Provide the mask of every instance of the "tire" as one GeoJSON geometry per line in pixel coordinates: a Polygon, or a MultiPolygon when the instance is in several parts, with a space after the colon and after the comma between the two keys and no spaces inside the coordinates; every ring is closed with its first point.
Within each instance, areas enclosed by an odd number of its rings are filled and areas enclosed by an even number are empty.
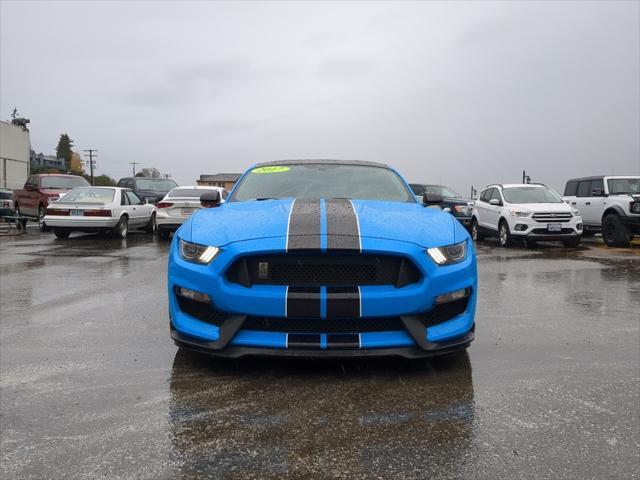
{"type": "Polygon", "coordinates": [[[511,246],[513,242],[512,243],[512,238],[508,224],[505,220],[501,220],[499,224],[498,231],[498,235],[500,246],[506,248],[511,246]]]}
{"type": "Polygon", "coordinates": [[[150,219],[145,228],[145,231],[148,233],[156,234],[158,231],[156,216],[155,212],[151,215],[150,219]]]}
{"type": "Polygon", "coordinates": [[[68,230],[56,228],[54,228],[53,231],[56,237],[61,239],[65,239],[69,237],[71,232],[68,230]]]}
{"type": "Polygon", "coordinates": [[[629,230],[618,215],[614,213],[610,213],[605,216],[602,225],[602,234],[605,244],[609,247],[625,247],[629,246],[632,237],[630,234],[629,230]]]}
{"type": "Polygon", "coordinates": [[[169,230],[163,229],[158,229],[158,234],[160,239],[163,240],[168,240],[170,236],[170,234],[169,230]]]}
{"type": "Polygon", "coordinates": [[[38,217],[37,215],[38,220],[39,230],[42,232],[46,232],[50,230],[50,229],[46,224],[44,221],[45,211],[44,205],[40,205],[38,208],[38,217]]]}
{"type": "Polygon", "coordinates": [[[117,225],[112,229],[113,233],[117,238],[126,239],[128,232],[128,218],[126,215],[122,215],[117,225]]]}
{"type": "Polygon", "coordinates": [[[582,241],[582,237],[578,235],[578,237],[568,240],[563,241],[563,245],[568,248],[577,248],[580,246],[582,241]]]}
{"type": "Polygon", "coordinates": [[[475,217],[472,219],[471,230],[471,235],[473,240],[477,242],[483,240],[485,236],[481,231],[476,218],[475,217]]]}

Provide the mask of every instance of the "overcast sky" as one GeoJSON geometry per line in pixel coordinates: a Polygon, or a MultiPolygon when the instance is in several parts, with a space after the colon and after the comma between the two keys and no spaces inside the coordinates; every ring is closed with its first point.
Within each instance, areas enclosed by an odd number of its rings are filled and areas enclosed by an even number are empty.
{"type": "Polygon", "coordinates": [[[53,154],[60,132],[69,133],[77,149],[98,148],[98,171],[117,178],[129,174],[132,161],[170,173],[180,184],[190,184],[202,173],[240,172],[254,162],[289,158],[340,158],[379,161],[395,165],[409,180],[448,184],[467,195],[471,185],[520,181],[523,168],[534,179],[560,189],[568,177],[603,173],[640,174],[640,3],[636,1],[518,2],[299,3],[287,2],[108,2],[0,1],[0,117],[8,119],[14,106],[29,119],[33,149],[53,154]]]}

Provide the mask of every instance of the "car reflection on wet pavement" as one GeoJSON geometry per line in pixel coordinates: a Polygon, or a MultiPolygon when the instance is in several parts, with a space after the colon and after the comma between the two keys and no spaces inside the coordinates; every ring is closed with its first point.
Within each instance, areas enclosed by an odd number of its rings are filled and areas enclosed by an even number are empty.
{"type": "Polygon", "coordinates": [[[0,477],[5,478],[477,478],[637,478],[640,455],[640,258],[638,248],[608,250],[591,243],[577,251],[556,247],[502,249],[490,242],[478,245],[480,285],[476,338],[468,352],[418,361],[391,359],[328,361],[296,359],[216,359],[177,349],[169,340],[165,285],[167,244],[141,233],[123,240],[87,235],[61,241],[48,234],[30,234],[0,241],[0,414],[0,477]]]}

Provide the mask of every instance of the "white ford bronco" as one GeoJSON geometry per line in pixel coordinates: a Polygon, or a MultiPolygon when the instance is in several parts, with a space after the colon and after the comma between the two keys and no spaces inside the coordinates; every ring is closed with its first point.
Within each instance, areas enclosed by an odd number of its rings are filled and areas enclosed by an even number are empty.
{"type": "Polygon", "coordinates": [[[563,198],[574,207],[580,211],[583,219],[584,227],[583,236],[590,236],[600,231],[607,246],[613,247],[628,246],[635,235],[640,235],[640,176],[595,176],[569,180],[566,184],[563,198]]]}

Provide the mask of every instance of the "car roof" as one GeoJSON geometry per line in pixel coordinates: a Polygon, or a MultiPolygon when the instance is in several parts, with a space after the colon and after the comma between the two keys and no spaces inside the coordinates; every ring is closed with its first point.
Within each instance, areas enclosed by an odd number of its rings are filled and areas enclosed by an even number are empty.
{"type": "Polygon", "coordinates": [[[546,186],[542,184],[536,183],[532,183],[530,184],[505,184],[499,185],[503,188],[508,188],[527,187],[533,187],[546,188],[546,186]]]}
{"type": "Polygon", "coordinates": [[[224,187],[217,186],[201,185],[197,185],[193,186],[189,185],[182,185],[180,186],[175,187],[171,190],[180,189],[224,189],[224,187]]]}
{"type": "Polygon", "coordinates": [[[255,164],[254,167],[290,165],[320,164],[333,165],[348,165],[371,166],[386,168],[390,168],[389,165],[381,163],[358,160],[348,160],[326,159],[288,159],[284,160],[264,162],[255,164]]]}

